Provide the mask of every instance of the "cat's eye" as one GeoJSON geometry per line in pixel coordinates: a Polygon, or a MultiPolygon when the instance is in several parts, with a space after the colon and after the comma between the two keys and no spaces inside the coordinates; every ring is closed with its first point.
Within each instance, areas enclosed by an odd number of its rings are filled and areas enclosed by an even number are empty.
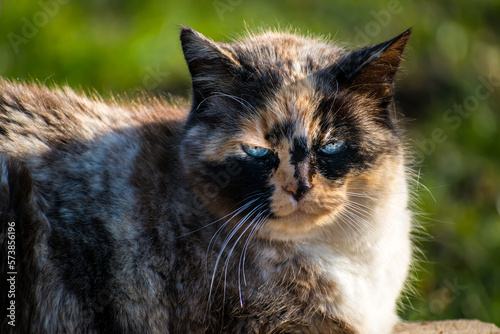
{"type": "Polygon", "coordinates": [[[266,156],[271,153],[271,150],[263,147],[246,145],[243,144],[242,147],[245,152],[250,156],[255,157],[262,157],[266,156]]]}
{"type": "Polygon", "coordinates": [[[322,153],[328,155],[332,155],[340,153],[345,147],[346,145],[346,140],[337,140],[339,141],[331,142],[320,147],[319,150],[322,153]]]}

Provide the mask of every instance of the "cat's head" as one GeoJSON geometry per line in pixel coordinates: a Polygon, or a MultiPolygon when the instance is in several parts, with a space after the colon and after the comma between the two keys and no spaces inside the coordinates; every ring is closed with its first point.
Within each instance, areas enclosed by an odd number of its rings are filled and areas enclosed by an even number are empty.
{"type": "Polygon", "coordinates": [[[255,225],[272,238],[289,239],[306,235],[318,226],[347,223],[349,218],[335,219],[352,210],[361,216],[363,211],[363,196],[384,191],[392,176],[397,173],[403,162],[402,147],[393,104],[393,83],[410,30],[389,41],[350,52],[318,39],[273,32],[248,37],[230,44],[212,41],[190,28],[183,28],[181,32],[182,47],[192,78],[193,93],[192,108],[185,129],[181,152],[185,170],[192,186],[210,209],[218,216],[233,220],[241,232],[250,232],[255,225]]]}

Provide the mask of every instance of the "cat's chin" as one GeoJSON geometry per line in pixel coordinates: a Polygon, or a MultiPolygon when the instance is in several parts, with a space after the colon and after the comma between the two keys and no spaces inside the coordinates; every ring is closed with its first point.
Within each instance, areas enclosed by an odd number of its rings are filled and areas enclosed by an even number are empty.
{"type": "Polygon", "coordinates": [[[314,214],[308,213],[299,209],[286,216],[279,216],[268,219],[264,225],[259,229],[259,237],[274,240],[288,241],[305,239],[310,235],[314,234],[314,231],[321,227],[332,223],[334,219],[331,214],[314,214]]]}

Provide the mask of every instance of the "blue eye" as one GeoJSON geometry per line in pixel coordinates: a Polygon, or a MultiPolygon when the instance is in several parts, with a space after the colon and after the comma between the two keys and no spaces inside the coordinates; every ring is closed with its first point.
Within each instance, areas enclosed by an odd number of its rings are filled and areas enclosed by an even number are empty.
{"type": "Polygon", "coordinates": [[[256,146],[242,145],[243,150],[250,156],[255,157],[263,157],[267,155],[271,152],[271,150],[261,147],[256,146]]]}
{"type": "Polygon", "coordinates": [[[335,142],[329,143],[320,147],[319,151],[325,154],[330,155],[331,155],[339,153],[345,148],[346,142],[345,140],[340,140],[335,142]]]}

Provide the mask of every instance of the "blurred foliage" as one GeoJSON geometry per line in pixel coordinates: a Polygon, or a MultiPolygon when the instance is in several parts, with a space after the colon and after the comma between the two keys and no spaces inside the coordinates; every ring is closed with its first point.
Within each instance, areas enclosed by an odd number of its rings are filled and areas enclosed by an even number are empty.
{"type": "Polygon", "coordinates": [[[265,27],[297,30],[303,33],[323,34],[349,48],[384,41],[413,26],[413,32],[406,55],[405,70],[399,75],[397,99],[402,111],[409,117],[409,146],[415,153],[415,174],[419,181],[415,188],[416,220],[425,227],[426,234],[420,233],[418,243],[426,258],[418,263],[420,268],[414,285],[419,295],[409,297],[401,313],[406,320],[428,320],[458,318],[474,318],[500,324],[500,145],[499,135],[500,73],[500,0],[457,1],[363,0],[357,1],[299,0],[277,1],[254,0],[174,1],[147,0],[135,1],[107,0],[29,0],[0,2],[0,74],[6,78],[25,80],[36,79],[43,83],[67,84],[73,87],[97,91],[103,94],[127,92],[133,94],[141,90],[188,95],[189,79],[178,39],[179,24],[188,25],[216,40],[227,40],[249,30],[265,27]]]}

